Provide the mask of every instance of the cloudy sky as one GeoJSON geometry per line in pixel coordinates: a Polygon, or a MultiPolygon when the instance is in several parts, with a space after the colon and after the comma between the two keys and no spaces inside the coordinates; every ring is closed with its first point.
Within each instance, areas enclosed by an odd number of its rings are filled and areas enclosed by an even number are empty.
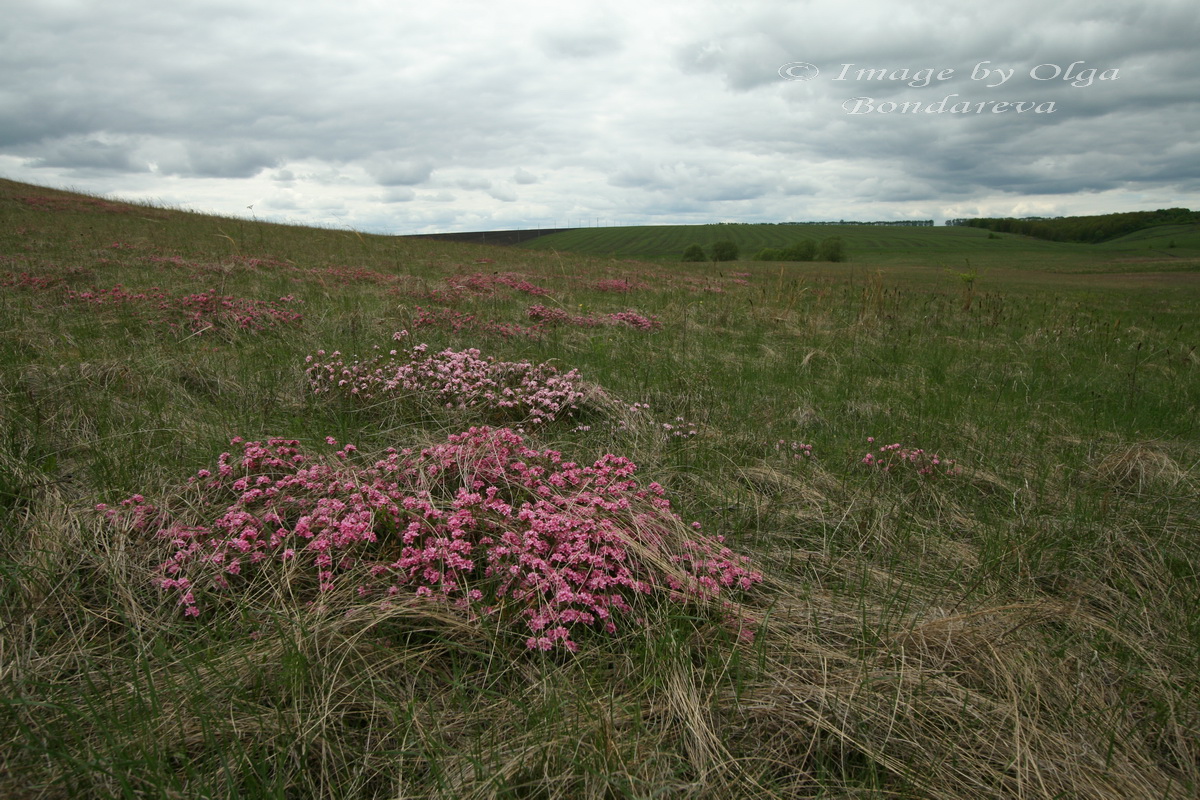
{"type": "Polygon", "coordinates": [[[718,2],[463,0],[417,4],[400,0],[6,0],[0,36],[0,177],[204,211],[392,234],[510,228],[741,221],[921,219],[984,215],[1065,215],[1200,205],[1200,78],[1196,59],[1200,20],[1191,0],[947,2],[718,2]]]}

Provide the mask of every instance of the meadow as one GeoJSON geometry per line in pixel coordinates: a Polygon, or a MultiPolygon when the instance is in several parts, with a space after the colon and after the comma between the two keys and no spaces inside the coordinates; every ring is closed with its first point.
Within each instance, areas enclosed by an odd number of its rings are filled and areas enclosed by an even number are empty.
{"type": "Polygon", "coordinates": [[[0,796],[16,798],[705,798],[1193,798],[1200,785],[1200,246],[1191,230],[1136,234],[1103,246],[1050,243],[968,229],[867,229],[846,232],[851,262],[680,264],[631,228],[563,232],[520,248],[484,247],[220,218],[0,181],[0,796]],[[620,232],[641,256],[567,238],[620,232]]]}
{"type": "Polygon", "coordinates": [[[968,227],[900,227],[842,224],[813,224],[797,225],[764,223],[600,228],[582,228],[541,237],[521,246],[540,251],[562,251],[608,258],[637,258],[665,264],[677,262],[684,249],[694,243],[708,249],[715,241],[731,241],[737,245],[743,260],[765,248],[784,248],[803,238],[819,241],[833,236],[845,240],[853,262],[866,267],[959,267],[969,264],[1003,271],[1034,266],[1038,272],[1200,272],[1200,225],[1162,225],[1084,248],[1072,243],[1046,241],[1009,234],[989,235],[990,231],[968,227]]]}

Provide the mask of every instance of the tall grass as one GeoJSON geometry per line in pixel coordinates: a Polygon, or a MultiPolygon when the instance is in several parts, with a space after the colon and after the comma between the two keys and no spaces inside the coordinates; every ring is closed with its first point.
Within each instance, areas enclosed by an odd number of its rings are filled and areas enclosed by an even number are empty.
{"type": "Polygon", "coordinates": [[[1199,285],[1186,274],[1063,275],[1064,255],[1015,252],[1011,268],[981,268],[968,299],[956,265],[978,256],[940,241],[931,257],[864,265],[669,266],[287,227],[113,203],[3,181],[0,199],[0,795],[15,797],[1071,797],[1188,798],[1200,791],[1200,441],[1199,285]],[[726,614],[700,603],[646,603],[636,625],[582,638],[579,653],[534,651],[499,617],[474,617],[400,593],[387,609],[365,599],[322,613],[299,600],[283,572],[193,620],[156,583],[173,547],[150,531],[111,525],[93,507],[139,494],[182,503],[186,478],[214,464],[234,436],[354,443],[365,456],[432,445],[485,419],[468,408],[354,403],[311,392],[304,357],[321,349],[367,358],[401,329],[411,342],[575,370],[597,390],[593,404],[523,434],[581,464],[609,453],[630,457],[642,484],[661,482],[674,510],[751,558],[766,580],[735,602],[755,635],[741,638],[726,614]],[[181,316],[181,300],[204,292],[241,302],[242,317],[207,305],[199,316],[181,316]],[[962,470],[922,474],[920,461],[863,459],[921,448],[962,470]],[[662,326],[581,323],[631,311],[662,326]],[[557,325],[529,317],[533,304],[564,311],[557,325]],[[295,322],[269,313],[273,307],[301,313],[295,322]]]}

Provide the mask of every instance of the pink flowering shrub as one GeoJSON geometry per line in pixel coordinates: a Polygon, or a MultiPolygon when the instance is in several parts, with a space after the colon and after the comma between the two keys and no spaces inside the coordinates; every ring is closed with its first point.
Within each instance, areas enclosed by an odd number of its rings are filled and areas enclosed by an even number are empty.
{"type": "Polygon", "coordinates": [[[797,461],[809,460],[813,458],[813,445],[795,441],[788,442],[786,439],[779,439],[774,445],[775,452],[782,455],[785,459],[797,461]]]}
{"type": "Polygon", "coordinates": [[[595,327],[603,325],[626,325],[643,330],[655,330],[661,327],[662,323],[656,319],[645,316],[633,311],[616,312],[600,316],[586,315],[574,315],[561,308],[553,308],[538,304],[530,306],[525,313],[539,324],[552,325],[569,325],[579,327],[595,327]]]}
{"type": "Polygon", "coordinates": [[[65,283],[59,275],[40,275],[24,272],[18,273],[7,272],[0,276],[0,287],[26,289],[37,291],[46,291],[60,287],[65,283]]]}
{"type": "Polygon", "coordinates": [[[522,293],[537,296],[545,296],[550,294],[549,289],[530,283],[517,273],[505,273],[491,274],[475,273],[464,276],[450,276],[445,279],[447,285],[453,289],[458,288],[480,295],[490,296],[495,294],[499,285],[522,293]]]}
{"type": "Polygon", "coordinates": [[[574,325],[582,327],[595,327],[601,323],[589,316],[572,315],[564,309],[536,304],[528,307],[526,315],[540,325],[544,324],[553,326],[558,325],[574,325]]]}
{"type": "MultiPolygon", "coordinates": [[[[456,305],[466,297],[495,297],[503,289],[509,289],[525,294],[536,296],[545,296],[550,294],[550,289],[531,283],[519,274],[510,272],[487,274],[477,272],[464,275],[452,275],[445,278],[442,286],[431,288],[401,287],[397,293],[402,295],[446,305],[456,305]]],[[[475,263],[492,263],[484,259],[475,263]]]]}
{"type": "Polygon", "coordinates": [[[215,329],[240,330],[256,332],[282,325],[299,324],[303,315],[286,307],[298,301],[290,295],[271,302],[218,294],[213,290],[178,296],[170,296],[156,286],[143,291],[132,291],[119,284],[109,288],[63,289],[64,279],[58,276],[37,276],[26,273],[10,274],[0,280],[0,286],[10,286],[38,291],[55,291],[69,306],[119,309],[131,312],[151,323],[199,334],[215,329]]]}
{"type": "Polygon", "coordinates": [[[589,284],[589,288],[595,291],[619,293],[627,293],[648,288],[647,284],[639,281],[625,278],[613,278],[611,279],[600,279],[589,284]]]}
{"type": "Polygon", "coordinates": [[[661,441],[668,442],[678,439],[691,439],[699,434],[700,425],[681,416],[677,416],[668,421],[662,421],[651,413],[651,405],[647,402],[636,402],[622,408],[613,431],[634,434],[639,437],[645,436],[660,437],[661,441]]]}
{"type": "MultiPolygon", "coordinates": [[[[908,474],[931,480],[940,477],[961,475],[961,468],[956,466],[955,461],[921,449],[908,449],[897,443],[877,447],[877,452],[871,450],[861,459],[861,463],[867,467],[891,474],[908,474]]],[[[874,444],[874,437],[868,437],[868,444],[874,444]]]]}
{"type": "Polygon", "coordinates": [[[537,338],[542,333],[537,326],[526,326],[510,323],[503,323],[480,319],[474,315],[460,312],[448,308],[436,309],[426,309],[419,306],[414,308],[414,316],[409,326],[414,330],[425,327],[432,327],[456,332],[467,331],[474,331],[498,335],[504,338],[521,337],[537,338]]]}
{"type": "Polygon", "coordinates": [[[682,416],[676,416],[672,421],[660,423],[662,429],[670,438],[691,438],[698,435],[698,427],[695,423],[689,422],[682,416]]]}
{"type": "Polygon", "coordinates": [[[663,326],[660,320],[645,316],[633,311],[624,311],[610,314],[606,316],[614,324],[624,324],[642,330],[655,330],[663,326]]]}
{"type": "Polygon", "coordinates": [[[720,601],[734,592],[752,589],[763,577],[719,538],[701,535],[698,522],[685,526],[656,482],[642,487],[633,477],[637,467],[626,458],[608,454],[587,466],[564,460],[559,451],[531,449],[513,430],[481,427],[451,436],[445,443],[418,451],[389,449],[380,461],[359,465],[352,444],[329,456],[303,451],[295,440],[271,439],[264,443],[233,440],[242,452],[221,454],[214,470],[200,470],[189,482],[176,508],[156,508],[138,494],[115,507],[97,506],[111,522],[158,535],[169,551],[157,580],[188,616],[258,586],[288,582],[277,596],[293,598],[320,610],[347,596],[385,608],[403,594],[456,610],[475,620],[491,616],[518,626],[530,650],[577,649],[577,631],[616,634],[623,621],[636,620],[639,606],[656,598],[670,602],[720,601]]]}
{"type": "MultiPolygon", "coordinates": [[[[419,344],[404,352],[392,349],[386,353],[376,347],[376,356],[363,360],[355,359],[347,362],[338,351],[327,354],[323,349],[306,358],[309,385],[316,394],[336,394],[363,403],[407,403],[426,411],[438,409],[474,410],[487,420],[508,420],[540,424],[577,411],[587,391],[576,369],[562,374],[549,363],[507,362],[484,356],[475,348],[458,351],[447,349],[430,355],[427,344],[419,344]]],[[[393,336],[399,340],[408,335],[402,331],[393,336]]]]}

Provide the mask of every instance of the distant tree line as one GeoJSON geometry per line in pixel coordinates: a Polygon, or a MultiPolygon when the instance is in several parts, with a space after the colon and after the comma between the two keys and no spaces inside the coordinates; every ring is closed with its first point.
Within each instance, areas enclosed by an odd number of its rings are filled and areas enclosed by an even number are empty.
{"type": "Polygon", "coordinates": [[[945,225],[975,227],[1002,233],[1013,233],[1052,241],[1096,243],[1120,237],[1148,227],[1171,224],[1200,224],[1200,212],[1182,208],[1171,208],[1152,211],[1128,212],[1094,216],[1002,218],[976,218],[948,219],[945,225]]]}

